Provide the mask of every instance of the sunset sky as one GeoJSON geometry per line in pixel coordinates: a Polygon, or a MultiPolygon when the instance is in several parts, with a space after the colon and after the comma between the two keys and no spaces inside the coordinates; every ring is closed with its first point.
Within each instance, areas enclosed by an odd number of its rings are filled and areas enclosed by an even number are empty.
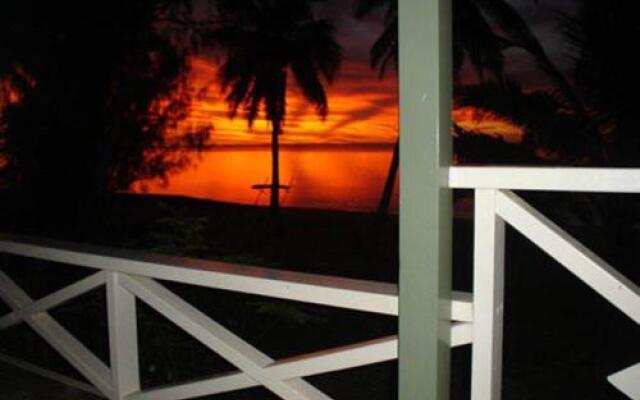
{"type": "MultiPolygon", "coordinates": [[[[375,205],[389,169],[392,145],[398,138],[398,83],[394,68],[389,68],[383,80],[369,65],[369,50],[384,28],[382,10],[363,20],[356,20],[352,15],[352,1],[333,0],[315,3],[316,19],[329,19],[336,27],[335,36],[343,49],[343,62],[334,82],[325,86],[328,99],[328,115],[324,121],[318,117],[313,106],[305,103],[290,73],[289,79],[284,133],[280,140],[283,147],[281,179],[296,188],[288,195],[288,204],[370,211],[375,205]],[[346,204],[308,197],[319,193],[339,194],[340,201],[362,198],[366,206],[346,204]],[[353,175],[356,170],[362,174],[356,180],[363,185],[356,190],[353,175]],[[297,151],[302,148],[313,149],[316,153],[297,151]]],[[[267,148],[271,141],[271,126],[262,118],[257,118],[251,131],[241,112],[232,121],[217,78],[221,60],[219,54],[206,52],[190,59],[192,68],[188,79],[194,95],[189,117],[180,126],[181,131],[208,124],[213,126],[208,146],[226,151],[212,152],[195,160],[191,168],[171,176],[169,188],[160,181],[149,185],[151,192],[194,196],[219,200],[255,204],[262,202],[250,186],[270,181],[270,155],[267,148]]],[[[569,64],[566,48],[557,39],[558,31],[556,10],[575,15],[575,3],[570,0],[508,0],[526,20],[540,40],[554,63],[565,72],[569,64]]],[[[523,129],[469,107],[454,110],[454,121],[465,129],[498,135],[510,142],[519,142],[523,129]]],[[[527,90],[544,89],[549,83],[532,58],[522,51],[511,50],[506,53],[507,72],[527,90]]],[[[465,68],[463,83],[473,83],[476,79],[473,69],[465,68]]]]}
{"type": "MultiPolygon", "coordinates": [[[[336,38],[344,50],[343,64],[334,83],[326,86],[329,102],[329,113],[325,121],[318,118],[313,107],[303,100],[294,82],[290,79],[287,97],[287,114],[281,143],[285,145],[389,145],[396,141],[398,129],[398,85],[394,70],[390,68],[384,79],[379,79],[378,73],[369,67],[369,50],[383,29],[382,9],[364,20],[356,20],[352,15],[352,1],[334,1],[316,3],[316,18],[328,18],[336,26],[336,38]]],[[[263,119],[257,119],[251,132],[240,112],[235,120],[230,120],[227,106],[216,79],[220,60],[215,56],[202,54],[191,59],[192,68],[189,79],[195,95],[189,119],[182,125],[182,130],[205,124],[214,125],[210,144],[216,146],[244,146],[267,145],[270,141],[270,125],[263,119]]],[[[554,39],[558,33],[556,11],[573,15],[577,12],[575,2],[571,0],[508,0],[530,25],[544,46],[553,62],[562,69],[566,69],[568,61],[562,42],[554,39]]],[[[454,110],[454,120],[464,128],[497,134],[512,142],[517,142],[522,134],[520,128],[480,113],[471,108],[454,110]]],[[[529,56],[522,51],[510,50],[507,54],[508,72],[528,90],[544,88],[548,83],[529,56]]],[[[474,80],[474,72],[468,67],[462,81],[469,82],[474,80]]]]}
{"type": "MultiPolygon", "coordinates": [[[[343,48],[344,57],[341,69],[332,85],[326,85],[330,111],[324,122],[318,118],[313,107],[303,100],[293,80],[289,81],[287,97],[287,115],[281,142],[284,146],[281,152],[281,180],[294,188],[282,196],[283,203],[289,206],[323,208],[371,212],[377,206],[390,163],[392,145],[398,138],[398,84],[395,72],[390,68],[383,80],[369,66],[369,50],[384,28],[381,12],[360,22],[351,16],[351,1],[336,0],[317,3],[316,18],[328,18],[336,26],[336,38],[343,48]],[[297,151],[302,148],[314,151],[297,151]]],[[[240,112],[234,121],[229,119],[228,107],[216,78],[220,59],[214,55],[203,55],[192,59],[191,84],[195,93],[201,93],[195,99],[187,125],[213,124],[210,142],[212,147],[227,151],[208,152],[193,168],[172,177],[168,187],[153,184],[148,188],[155,193],[183,195],[246,204],[267,204],[268,196],[251,188],[253,184],[270,182],[271,155],[267,147],[271,140],[271,128],[264,119],[257,119],[251,132],[240,112]]],[[[561,3],[542,0],[536,5],[528,0],[513,0],[514,4],[531,25],[549,52],[550,57],[562,68],[564,49],[554,42],[553,6],[561,3]]],[[[498,135],[510,142],[519,142],[523,129],[469,107],[454,110],[453,119],[465,129],[498,135]]],[[[526,91],[544,88],[548,83],[532,61],[523,52],[513,51],[507,54],[510,74],[523,83],[526,91]]],[[[471,83],[477,80],[472,68],[465,68],[464,83],[471,83]]],[[[397,211],[397,188],[391,211],[397,211]]]]}
{"type": "MultiPolygon", "coordinates": [[[[323,122],[315,113],[315,109],[303,100],[295,84],[290,82],[287,97],[287,115],[281,142],[285,144],[309,145],[314,144],[380,144],[393,143],[398,130],[397,105],[398,101],[397,84],[394,74],[390,74],[384,80],[379,80],[376,72],[372,71],[366,62],[346,60],[336,81],[327,88],[329,103],[329,114],[323,122]]],[[[219,145],[257,145],[270,143],[271,128],[264,119],[258,119],[254,124],[253,130],[249,131],[247,123],[240,112],[234,120],[229,119],[228,107],[215,80],[217,67],[215,60],[201,57],[193,59],[192,84],[195,89],[209,87],[203,95],[195,98],[189,124],[213,123],[212,144],[219,145]]]]}
{"type": "MultiPolygon", "coordinates": [[[[329,18],[336,27],[336,36],[344,51],[344,61],[334,84],[326,86],[329,102],[329,114],[324,122],[314,114],[314,108],[306,103],[300,95],[293,80],[288,85],[286,126],[281,141],[285,145],[388,145],[396,140],[398,129],[398,89],[396,75],[391,69],[382,80],[369,66],[369,49],[383,28],[382,16],[378,13],[360,22],[351,16],[351,1],[330,1],[317,4],[316,9],[317,18],[329,18]]],[[[200,56],[192,60],[191,83],[195,91],[206,90],[196,97],[191,114],[186,126],[210,123],[214,125],[210,144],[217,146],[244,146],[267,145],[270,141],[270,125],[263,119],[257,120],[251,132],[241,114],[234,120],[229,119],[228,108],[216,80],[218,60],[212,56],[200,56]]],[[[562,68],[567,61],[563,56],[565,49],[552,38],[557,35],[554,11],[559,9],[570,14],[575,13],[575,2],[568,0],[557,1],[543,0],[536,3],[530,1],[512,0],[511,2],[529,23],[549,53],[550,57],[562,68]]],[[[463,128],[498,134],[510,142],[517,142],[521,136],[520,128],[479,113],[471,108],[454,110],[454,118],[463,128]]],[[[542,89],[547,83],[532,61],[523,52],[515,50],[507,54],[510,73],[530,89],[542,89]]],[[[474,81],[473,71],[467,71],[464,81],[474,81]]]]}

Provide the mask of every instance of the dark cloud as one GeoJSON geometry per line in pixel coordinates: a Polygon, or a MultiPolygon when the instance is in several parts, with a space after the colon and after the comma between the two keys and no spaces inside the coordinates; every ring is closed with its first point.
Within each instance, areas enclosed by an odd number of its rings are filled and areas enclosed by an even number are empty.
{"type": "MultiPolygon", "coordinates": [[[[566,73],[570,67],[569,49],[562,37],[560,15],[576,16],[579,11],[581,1],[571,0],[507,0],[523,17],[542,44],[553,63],[562,71],[566,73]]],[[[318,18],[325,18],[331,20],[336,27],[337,38],[343,47],[346,60],[362,63],[368,63],[370,48],[382,31],[384,26],[382,9],[363,20],[357,20],[352,15],[352,1],[344,0],[331,0],[316,4],[316,14],[318,18]]],[[[548,79],[537,67],[534,60],[523,51],[514,50],[507,53],[508,71],[528,88],[541,88],[548,85],[548,79]]],[[[469,73],[473,73],[472,69],[467,69],[469,73]]],[[[353,79],[358,77],[347,77],[353,79]]]]}
{"type": "Polygon", "coordinates": [[[370,100],[366,106],[352,110],[351,113],[344,118],[331,125],[327,130],[328,132],[339,131],[346,127],[371,118],[390,108],[396,107],[398,100],[396,96],[390,96],[388,97],[383,97],[370,100]]]}
{"type": "Polygon", "coordinates": [[[369,59],[369,50],[374,42],[382,32],[384,25],[381,9],[361,21],[353,17],[352,10],[352,6],[353,2],[348,0],[332,0],[318,3],[315,10],[317,18],[324,18],[329,20],[336,26],[336,35],[339,42],[343,47],[346,60],[367,63],[369,59]]]}
{"type": "MultiPolygon", "coordinates": [[[[581,1],[573,0],[507,0],[511,5],[519,12],[541,43],[552,62],[567,76],[570,66],[570,50],[562,36],[562,15],[576,17],[580,10],[581,1]]],[[[521,82],[527,87],[534,89],[542,88],[549,84],[548,79],[537,67],[533,58],[523,51],[513,50],[507,53],[507,58],[509,65],[509,71],[521,82]]]]}

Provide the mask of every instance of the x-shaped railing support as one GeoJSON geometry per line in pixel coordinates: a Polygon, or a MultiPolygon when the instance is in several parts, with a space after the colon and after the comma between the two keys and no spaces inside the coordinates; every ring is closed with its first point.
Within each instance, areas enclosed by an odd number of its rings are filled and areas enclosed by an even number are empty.
{"type": "MultiPolygon", "coordinates": [[[[116,400],[176,400],[228,392],[262,385],[285,400],[331,400],[328,396],[305,381],[303,377],[397,359],[397,335],[390,336],[361,343],[275,361],[152,279],[107,271],[99,272],[35,301],[28,296],[8,275],[0,270],[0,296],[14,310],[0,319],[0,331],[24,321],[38,333],[108,398],[116,400]],[[238,368],[238,371],[199,381],[144,391],[140,391],[136,322],[135,298],[140,299],[213,351],[238,368]],[[107,366],[49,315],[47,311],[102,285],[106,285],[111,356],[111,369],[107,366]]],[[[469,343],[472,335],[469,311],[461,307],[460,294],[455,292],[454,312],[465,322],[453,322],[451,330],[451,347],[469,343]]]]}
{"type": "Polygon", "coordinates": [[[44,339],[69,362],[88,380],[107,396],[111,397],[112,387],[109,368],[78,340],[46,312],[48,310],[72,298],[87,292],[105,283],[105,272],[99,272],[51,294],[36,302],[2,271],[0,271],[0,297],[14,310],[10,314],[0,319],[0,330],[23,321],[44,339]]]}

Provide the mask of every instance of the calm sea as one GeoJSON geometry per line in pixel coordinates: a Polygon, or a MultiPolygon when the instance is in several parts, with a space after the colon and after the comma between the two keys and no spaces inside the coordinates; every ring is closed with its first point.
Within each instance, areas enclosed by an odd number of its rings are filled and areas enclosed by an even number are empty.
{"type": "MultiPolygon", "coordinates": [[[[297,207],[352,211],[370,212],[376,209],[387,174],[392,153],[390,148],[350,148],[290,149],[281,150],[281,184],[290,185],[290,189],[281,193],[281,201],[285,207],[297,207]]],[[[179,195],[212,200],[254,205],[269,205],[269,191],[252,189],[252,185],[270,182],[271,156],[269,149],[265,148],[244,149],[209,150],[201,154],[201,158],[190,168],[171,176],[168,186],[164,187],[158,183],[150,183],[146,184],[148,193],[179,195]]],[[[398,210],[397,188],[391,208],[393,212],[398,210]]],[[[133,190],[141,191],[140,185],[133,190]]]]}

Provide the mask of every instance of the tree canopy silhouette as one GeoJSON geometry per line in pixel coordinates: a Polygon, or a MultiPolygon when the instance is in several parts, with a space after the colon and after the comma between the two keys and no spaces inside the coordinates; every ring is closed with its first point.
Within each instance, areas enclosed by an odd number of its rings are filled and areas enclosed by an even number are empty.
{"type": "MultiPolygon", "coordinates": [[[[455,81],[459,83],[465,59],[471,64],[477,73],[482,83],[490,79],[500,85],[507,85],[509,80],[505,72],[504,50],[517,47],[530,53],[555,86],[558,94],[572,104],[577,104],[579,100],[562,74],[549,59],[541,44],[523,19],[513,7],[504,0],[454,0],[453,5],[453,72],[455,81]]],[[[398,0],[356,0],[353,4],[354,15],[358,18],[362,18],[379,8],[384,8],[384,31],[374,43],[370,52],[371,67],[378,69],[382,78],[391,62],[397,71],[398,61],[398,0]]],[[[396,141],[391,162],[377,211],[378,215],[385,214],[389,207],[399,165],[399,143],[396,141]]],[[[470,146],[458,146],[457,149],[468,149],[470,146]]],[[[456,92],[460,85],[456,86],[456,92]]]]}
{"type": "Polygon", "coordinates": [[[590,116],[595,120],[598,131],[603,138],[605,159],[610,164],[625,166],[640,166],[640,136],[637,131],[640,124],[640,101],[637,74],[640,69],[640,61],[632,53],[633,49],[629,47],[629,41],[640,36],[640,6],[635,2],[620,0],[612,0],[607,2],[583,1],[580,14],[576,17],[563,16],[562,20],[564,37],[571,49],[572,73],[578,92],[587,108],[590,116]]]}
{"type": "Polygon", "coordinates": [[[637,4],[623,1],[599,2],[583,1],[577,16],[560,15],[561,39],[565,40],[569,49],[567,55],[572,60],[570,91],[574,93],[575,101],[570,101],[557,90],[550,93],[539,91],[525,93],[520,86],[512,82],[500,86],[488,83],[458,89],[456,99],[458,106],[471,105],[521,125],[525,131],[524,145],[532,152],[544,150],[546,161],[567,164],[601,164],[627,166],[640,166],[640,136],[636,132],[640,119],[637,112],[640,102],[637,94],[640,89],[635,76],[640,64],[634,57],[629,57],[627,43],[622,39],[640,34],[639,8],[637,4]]]}
{"type": "Polygon", "coordinates": [[[188,116],[190,97],[186,77],[189,66],[190,47],[188,43],[176,43],[162,33],[161,18],[180,13],[189,14],[189,2],[184,0],[116,0],[87,2],[72,0],[49,2],[24,0],[17,2],[1,2],[0,8],[0,80],[10,83],[21,98],[19,102],[6,106],[3,116],[4,129],[0,132],[3,156],[6,160],[5,171],[10,172],[14,183],[26,196],[42,205],[53,205],[60,214],[65,209],[71,212],[82,202],[89,203],[106,192],[126,189],[138,179],[165,178],[169,172],[184,166],[189,159],[178,149],[200,145],[207,135],[209,129],[177,130],[177,124],[188,116]]]}
{"type": "MultiPolygon", "coordinates": [[[[516,124],[523,128],[523,138],[518,150],[508,157],[504,151],[499,151],[493,154],[493,160],[489,151],[471,146],[459,146],[460,150],[471,152],[470,154],[458,154],[460,160],[472,163],[530,163],[534,161],[536,153],[547,162],[576,164],[581,163],[587,151],[586,144],[590,141],[586,136],[590,134],[588,123],[583,117],[557,99],[554,95],[543,90],[525,92],[520,84],[507,79],[504,83],[486,82],[457,88],[455,102],[457,107],[466,107],[470,106],[487,113],[492,117],[516,124]],[[475,151],[484,154],[481,158],[474,156],[475,151]],[[528,156],[519,159],[514,156],[519,154],[528,156]]],[[[456,127],[458,135],[456,141],[469,133],[456,127]]]]}
{"type": "Polygon", "coordinates": [[[208,38],[224,52],[224,60],[219,72],[219,79],[233,118],[240,109],[251,127],[262,111],[271,124],[272,166],[270,205],[274,216],[278,214],[280,185],[279,166],[279,136],[283,133],[286,111],[286,94],[291,75],[300,89],[304,99],[315,106],[317,114],[323,119],[328,114],[328,101],[323,81],[331,83],[340,65],[342,54],[341,46],[334,40],[334,27],[329,21],[314,19],[312,7],[313,0],[219,0],[218,5],[218,14],[224,17],[221,27],[211,32],[208,38]]]}
{"type": "MultiPolygon", "coordinates": [[[[521,48],[533,55],[540,68],[547,73],[557,86],[561,94],[577,101],[572,89],[562,74],[549,59],[544,49],[525,21],[509,3],[503,0],[454,0],[453,5],[453,42],[454,76],[459,79],[465,59],[469,61],[482,78],[487,74],[500,82],[504,77],[504,50],[513,47],[521,48]]],[[[384,19],[385,27],[383,32],[374,43],[370,52],[371,67],[378,68],[382,77],[390,62],[397,70],[398,52],[398,0],[355,0],[353,5],[354,15],[358,18],[362,18],[379,8],[384,8],[384,19]]]]}

